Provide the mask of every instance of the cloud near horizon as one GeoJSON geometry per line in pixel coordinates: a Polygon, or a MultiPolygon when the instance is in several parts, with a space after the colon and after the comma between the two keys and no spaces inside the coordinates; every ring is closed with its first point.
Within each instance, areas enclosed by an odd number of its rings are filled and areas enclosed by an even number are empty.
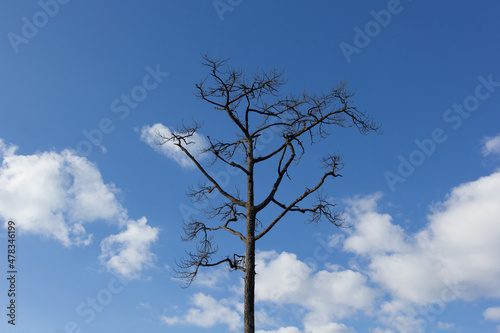
{"type": "MultiPolygon", "coordinates": [[[[357,332],[339,321],[362,315],[373,317],[380,327],[371,327],[371,332],[388,332],[417,333],[424,332],[426,326],[433,325],[440,329],[454,328],[454,323],[443,323],[435,320],[436,306],[443,310],[449,303],[459,300],[470,302],[482,298],[500,300],[500,263],[497,258],[500,250],[500,172],[495,172],[490,175],[459,185],[452,189],[443,201],[432,206],[425,227],[414,233],[409,233],[395,223],[391,215],[378,212],[378,202],[383,198],[380,193],[346,200],[348,220],[354,224],[345,237],[336,239],[343,252],[353,254],[349,270],[326,262],[327,269],[317,270],[299,259],[294,253],[267,251],[257,253],[256,300],[256,310],[267,304],[272,309],[282,306],[303,309],[296,314],[302,318],[303,329],[293,326],[282,327],[260,323],[259,333],[276,333],[357,332]]],[[[492,307],[484,311],[484,318],[492,320],[500,320],[498,307],[492,307]]],[[[166,322],[170,324],[183,323],[198,324],[182,316],[166,322]]],[[[190,311],[205,312],[199,305],[190,311]]]]}

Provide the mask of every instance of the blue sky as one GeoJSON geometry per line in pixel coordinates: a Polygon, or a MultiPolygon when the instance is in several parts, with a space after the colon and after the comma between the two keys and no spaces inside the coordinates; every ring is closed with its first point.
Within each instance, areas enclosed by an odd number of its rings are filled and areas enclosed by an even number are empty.
{"type": "MultiPolygon", "coordinates": [[[[498,43],[500,3],[494,2],[439,1],[308,2],[231,0],[162,2],[43,0],[37,1],[3,1],[0,5],[0,91],[2,120],[0,124],[0,202],[2,273],[7,275],[7,222],[13,218],[17,227],[16,326],[8,325],[5,313],[0,324],[2,332],[224,332],[242,332],[241,274],[218,269],[205,270],[188,290],[170,276],[176,262],[192,244],[180,241],[183,217],[200,212],[184,193],[202,177],[173,147],[153,145],[152,129],[173,130],[184,121],[203,121],[197,141],[202,146],[205,136],[230,135],[234,132],[225,118],[193,95],[194,85],[207,74],[201,55],[207,53],[217,58],[230,58],[230,64],[250,74],[257,69],[284,69],[288,82],[282,92],[325,91],[344,78],[356,92],[355,105],[381,123],[383,134],[362,136],[354,128],[335,128],[331,137],[310,148],[281,195],[299,193],[319,177],[318,158],[327,151],[344,153],[343,175],[324,186],[331,200],[344,210],[352,228],[339,230],[328,224],[306,225],[300,215],[291,216],[258,243],[257,322],[259,333],[446,332],[500,332],[500,169],[500,47],[498,43]]],[[[232,189],[240,178],[218,167],[212,171],[232,189]]],[[[216,237],[222,251],[243,246],[229,237],[216,237]]],[[[9,304],[7,279],[3,278],[0,287],[2,309],[9,304]]],[[[260,189],[274,178],[265,170],[258,170],[260,189]]],[[[269,148],[280,139],[270,136],[269,148]]]]}

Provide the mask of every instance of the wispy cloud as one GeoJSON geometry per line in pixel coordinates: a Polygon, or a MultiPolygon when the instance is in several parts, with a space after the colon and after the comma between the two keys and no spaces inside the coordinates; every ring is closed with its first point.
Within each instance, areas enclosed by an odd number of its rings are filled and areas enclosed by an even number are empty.
{"type": "Polygon", "coordinates": [[[107,268],[129,278],[138,278],[141,271],[145,268],[153,266],[155,256],[150,250],[151,244],[158,240],[159,229],[147,225],[146,217],[143,217],[136,221],[128,221],[126,224],[126,229],[117,234],[106,237],[101,243],[102,252],[100,259],[107,268]]]}
{"type": "Polygon", "coordinates": [[[456,326],[452,323],[448,323],[438,322],[437,327],[437,329],[444,330],[452,329],[456,326]]]}
{"type": "MultiPolygon", "coordinates": [[[[186,168],[195,167],[194,163],[185,155],[183,151],[172,142],[167,142],[160,145],[158,139],[157,133],[169,137],[173,132],[166,126],[160,123],[157,123],[151,126],[143,126],[140,131],[140,139],[149,145],[157,152],[164,155],[178,163],[181,166],[186,168]]],[[[208,142],[205,137],[198,133],[194,133],[190,139],[192,143],[187,147],[190,153],[200,161],[206,158],[206,154],[199,154],[200,150],[208,146],[208,142]]]]}
{"type": "Polygon", "coordinates": [[[214,289],[219,289],[221,281],[228,279],[230,274],[228,270],[222,267],[201,271],[198,274],[197,278],[194,282],[194,285],[214,289]]]}
{"type": "Polygon", "coordinates": [[[482,156],[486,156],[494,154],[500,154],[500,134],[494,137],[485,137],[483,141],[482,156]]]}

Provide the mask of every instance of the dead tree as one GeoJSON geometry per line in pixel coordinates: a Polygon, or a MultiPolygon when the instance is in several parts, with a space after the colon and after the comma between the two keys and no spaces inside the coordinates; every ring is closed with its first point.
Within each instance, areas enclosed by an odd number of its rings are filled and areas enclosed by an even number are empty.
{"type": "Polygon", "coordinates": [[[305,143],[314,143],[329,136],[334,127],[356,127],[363,134],[378,130],[378,125],[374,123],[362,112],[352,105],[353,92],[349,90],[345,81],[332,88],[328,93],[316,94],[305,92],[299,95],[281,96],[278,91],[285,83],[282,70],[258,71],[249,80],[241,70],[228,67],[225,60],[216,60],[204,55],[204,64],[209,70],[207,77],[196,85],[196,96],[212,105],[215,110],[227,116],[233,126],[229,133],[236,131],[232,141],[222,141],[208,137],[209,144],[201,150],[201,154],[208,154],[213,158],[208,165],[203,165],[189,148],[194,143],[193,135],[202,126],[198,123],[183,126],[168,136],[158,132],[159,144],[174,144],[193,162],[207,181],[191,188],[188,194],[194,201],[207,201],[211,204],[204,212],[206,220],[193,219],[184,222],[185,241],[197,241],[196,249],[178,262],[177,275],[189,284],[196,278],[200,267],[210,267],[225,264],[231,270],[244,271],[244,333],[255,332],[254,325],[255,254],[257,241],[266,235],[290,213],[297,212],[309,215],[309,221],[314,222],[325,220],[338,227],[342,225],[342,215],[320,190],[328,179],[338,177],[343,166],[341,155],[329,154],[321,159],[322,172],[316,183],[300,191],[294,200],[286,202],[278,198],[278,192],[290,168],[297,165],[305,151],[305,143]],[[242,197],[237,189],[232,193],[221,186],[207,171],[215,163],[222,163],[239,170],[246,178],[246,196],[242,197]],[[213,232],[225,231],[241,240],[246,250],[244,254],[235,253],[213,259],[219,248],[213,244],[213,232]],[[274,165],[276,177],[266,196],[256,202],[254,189],[258,180],[254,176],[256,165],[274,165]],[[260,136],[266,131],[270,131],[279,138],[277,143],[261,155],[256,149],[260,136]],[[274,205],[279,211],[275,218],[267,223],[260,221],[257,216],[266,208],[274,205]],[[214,191],[219,192],[223,200],[215,204],[207,196],[214,191]],[[316,200],[310,200],[314,195],[316,200]]]}

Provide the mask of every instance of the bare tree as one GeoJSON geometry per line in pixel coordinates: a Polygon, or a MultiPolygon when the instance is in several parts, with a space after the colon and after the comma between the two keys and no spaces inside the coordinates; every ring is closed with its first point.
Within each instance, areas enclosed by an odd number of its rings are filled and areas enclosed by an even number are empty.
{"type": "Polygon", "coordinates": [[[321,188],[329,178],[339,177],[343,165],[341,155],[329,154],[321,159],[322,172],[316,183],[300,191],[294,200],[285,202],[279,198],[278,192],[290,168],[297,165],[304,153],[306,141],[311,144],[328,137],[334,127],[356,127],[363,134],[378,130],[378,125],[374,123],[362,112],[352,105],[353,92],[349,90],[345,81],[332,88],[328,93],[316,94],[305,92],[299,95],[281,96],[278,91],[285,83],[282,70],[258,71],[248,80],[242,70],[228,67],[226,60],[216,60],[204,55],[204,64],[210,71],[206,78],[196,85],[196,96],[212,105],[216,111],[224,114],[228,117],[236,133],[231,141],[222,141],[208,137],[209,144],[200,153],[209,155],[213,158],[208,165],[203,165],[189,148],[194,142],[193,136],[200,127],[199,123],[185,125],[167,136],[157,132],[160,144],[175,144],[193,162],[206,179],[207,183],[201,183],[189,190],[188,195],[195,201],[207,201],[211,204],[204,211],[205,220],[191,219],[184,222],[185,241],[197,241],[196,249],[178,262],[177,277],[187,280],[187,286],[197,277],[200,267],[209,267],[225,264],[231,270],[244,271],[244,333],[255,332],[254,323],[255,255],[257,241],[266,235],[290,213],[297,212],[309,215],[310,223],[325,220],[338,227],[342,226],[342,214],[336,211],[335,204],[328,201],[321,188]],[[246,177],[246,196],[241,197],[237,188],[232,194],[225,189],[206,171],[216,163],[222,163],[238,170],[246,177]],[[245,247],[245,254],[235,253],[213,259],[219,248],[213,243],[213,234],[218,231],[224,231],[240,239],[245,247]],[[255,186],[257,182],[254,171],[257,165],[274,165],[275,180],[261,201],[255,201],[255,186]],[[280,140],[262,154],[256,148],[264,131],[271,131],[280,140]],[[260,221],[257,216],[265,209],[272,206],[280,212],[266,224],[260,221]],[[223,199],[216,203],[207,196],[214,191],[219,192],[223,199]],[[317,200],[305,200],[312,196],[317,200]]]}

